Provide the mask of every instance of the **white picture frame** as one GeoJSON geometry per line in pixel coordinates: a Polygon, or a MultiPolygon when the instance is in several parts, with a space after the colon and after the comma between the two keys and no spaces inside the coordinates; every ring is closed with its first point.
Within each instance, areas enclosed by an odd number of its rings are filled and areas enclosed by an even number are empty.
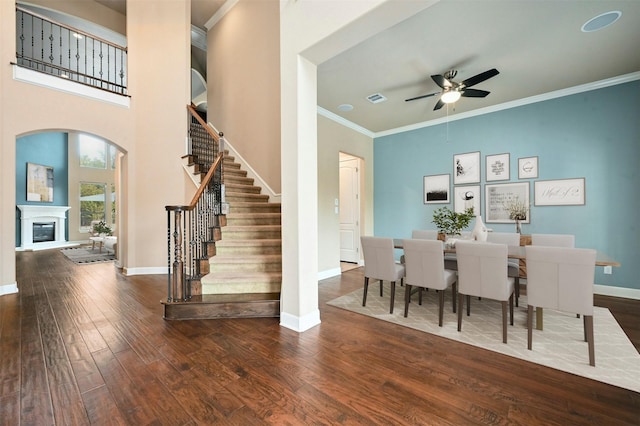
{"type": "MultiPolygon", "coordinates": [[[[509,213],[506,206],[511,202],[516,201],[523,202],[526,206],[530,206],[530,185],[529,181],[521,182],[494,184],[485,184],[485,223],[515,223],[515,220],[509,218],[509,213]]],[[[520,220],[520,223],[530,223],[530,210],[524,220],[520,220]]]]}
{"type": "Polygon", "coordinates": [[[567,178],[569,179],[547,180],[534,181],[534,206],[562,206],[585,205],[586,201],[585,186],[585,178],[567,178]]]}
{"type": "Polygon", "coordinates": [[[438,175],[434,175],[424,176],[423,181],[423,187],[424,191],[423,200],[424,204],[446,204],[450,203],[450,174],[440,174],[438,175]]]}
{"type": "Polygon", "coordinates": [[[493,181],[497,181],[510,180],[510,153],[501,153],[503,154],[488,155],[485,157],[486,163],[485,168],[486,174],[485,178],[487,182],[493,181]]]}
{"type": "Polygon", "coordinates": [[[481,192],[480,185],[476,185],[472,186],[455,186],[453,195],[454,201],[454,211],[457,213],[463,213],[470,207],[474,207],[474,214],[479,215],[481,211],[481,192]]]}
{"type": "Polygon", "coordinates": [[[523,179],[538,178],[538,156],[533,156],[531,157],[524,157],[518,159],[518,179],[523,179]]]}
{"type": "Polygon", "coordinates": [[[472,152],[459,154],[455,154],[453,158],[453,166],[454,184],[460,184],[479,183],[481,174],[480,165],[480,151],[472,152]]]}

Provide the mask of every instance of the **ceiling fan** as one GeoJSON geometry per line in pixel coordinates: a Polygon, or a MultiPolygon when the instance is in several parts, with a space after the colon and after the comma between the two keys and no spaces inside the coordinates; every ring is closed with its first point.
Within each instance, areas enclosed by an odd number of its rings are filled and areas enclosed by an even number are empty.
{"type": "Polygon", "coordinates": [[[452,80],[457,74],[457,70],[450,70],[441,75],[431,75],[431,77],[438,86],[442,88],[442,91],[431,93],[411,98],[404,100],[407,102],[441,94],[440,98],[434,107],[434,111],[440,109],[447,103],[451,103],[455,102],[461,97],[471,97],[482,98],[487,96],[491,92],[477,89],[471,89],[469,88],[499,74],[498,70],[494,68],[469,78],[459,83],[452,80]]]}

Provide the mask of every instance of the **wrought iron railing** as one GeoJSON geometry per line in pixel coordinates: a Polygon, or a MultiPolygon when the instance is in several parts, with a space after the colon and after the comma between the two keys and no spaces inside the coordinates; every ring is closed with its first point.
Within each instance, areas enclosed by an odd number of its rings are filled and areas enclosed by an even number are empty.
{"type": "Polygon", "coordinates": [[[48,74],[68,79],[76,82],[123,95],[127,95],[127,48],[118,45],[22,8],[16,7],[16,49],[17,65],[48,74]]]}
{"type": "Polygon", "coordinates": [[[192,297],[192,281],[203,276],[202,262],[208,263],[211,244],[215,239],[216,231],[220,226],[220,216],[223,212],[224,196],[223,173],[224,138],[222,133],[217,134],[202,119],[192,107],[187,107],[191,116],[189,154],[206,174],[190,204],[186,206],[166,206],[167,215],[168,265],[167,302],[186,301],[192,297]]]}

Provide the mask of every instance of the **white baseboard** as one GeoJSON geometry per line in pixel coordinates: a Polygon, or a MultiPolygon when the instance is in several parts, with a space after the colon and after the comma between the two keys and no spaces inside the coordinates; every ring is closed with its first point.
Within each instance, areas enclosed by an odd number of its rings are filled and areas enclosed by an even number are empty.
{"type": "Polygon", "coordinates": [[[320,312],[318,308],[316,310],[302,317],[297,316],[283,312],[281,312],[280,317],[280,326],[299,332],[303,332],[315,326],[320,324],[320,312]]]}
{"type": "Polygon", "coordinates": [[[4,285],[0,285],[0,296],[1,296],[9,294],[13,294],[18,293],[18,290],[17,283],[13,283],[13,284],[4,285]]]}
{"type": "Polygon", "coordinates": [[[165,267],[151,267],[129,268],[123,268],[123,274],[127,276],[140,275],[160,275],[168,273],[168,269],[165,265],[165,267]]]}
{"type": "Polygon", "coordinates": [[[331,269],[323,271],[318,272],[318,279],[319,281],[325,279],[341,275],[341,268],[339,267],[337,268],[331,269]]]}
{"type": "Polygon", "coordinates": [[[635,289],[602,285],[594,284],[594,294],[624,298],[640,300],[640,289],[635,289]]]}

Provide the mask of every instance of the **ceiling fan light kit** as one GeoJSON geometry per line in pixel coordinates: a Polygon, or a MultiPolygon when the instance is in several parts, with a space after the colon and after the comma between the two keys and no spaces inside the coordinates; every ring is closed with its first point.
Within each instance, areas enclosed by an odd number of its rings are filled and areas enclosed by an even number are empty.
{"type": "Polygon", "coordinates": [[[442,90],[441,92],[436,92],[411,98],[405,100],[406,102],[420,99],[440,94],[440,98],[434,107],[434,111],[442,108],[445,104],[454,103],[461,97],[474,97],[478,98],[485,97],[491,92],[477,89],[470,89],[470,87],[480,83],[499,74],[498,70],[494,68],[469,78],[459,83],[452,80],[457,74],[457,70],[450,70],[441,75],[432,75],[431,78],[442,90]]]}

